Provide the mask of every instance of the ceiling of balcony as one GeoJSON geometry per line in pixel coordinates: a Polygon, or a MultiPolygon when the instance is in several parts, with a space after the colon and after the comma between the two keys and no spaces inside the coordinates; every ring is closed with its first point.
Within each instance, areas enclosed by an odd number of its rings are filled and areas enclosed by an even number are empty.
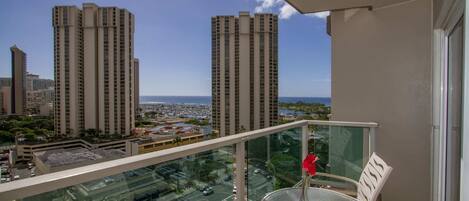
{"type": "Polygon", "coordinates": [[[367,7],[372,8],[378,8],[388,6],[395,4],[399,4],[415,0],[286,0],[288,3],[301,13],[311,13],[325,11],[341,10],[346,9],[367,7]]]}

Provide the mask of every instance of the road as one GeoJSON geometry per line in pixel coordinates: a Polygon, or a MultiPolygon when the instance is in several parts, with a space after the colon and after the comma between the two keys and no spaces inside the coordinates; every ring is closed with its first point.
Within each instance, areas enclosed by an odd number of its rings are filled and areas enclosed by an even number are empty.
{"type": "Polygon", "coordinates": [[[273,178],[271,179],[267,179],[264,175],[260,174],[256,174],[253,172],[255,168],[248,168],[250,169],[248,179],[248,195],[250,200],[260,200],[264,197],[266,193],[273,191],[273,178]]]}
{"type": "Polygon", "coordinates": [[[179,200],[186,201],[191,201],[195,200],[200,201],[220,201],[232,195],[233,186],[228,185],[224,184],[219,184],[212,187],[214,191],[215,192],[211,194],[206,196],[203,193],[199,191],[194,191],[194,192],[179,199],[179,200]]]}

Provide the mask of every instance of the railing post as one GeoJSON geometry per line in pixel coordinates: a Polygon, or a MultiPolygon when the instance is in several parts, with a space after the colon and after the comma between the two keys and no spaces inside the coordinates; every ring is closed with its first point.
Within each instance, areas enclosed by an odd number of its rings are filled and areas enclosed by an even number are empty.
{"type": "Polygon", "coordinates": [[[362,141],[363,147],[363,154],[362,159],[363,157],[363,162],[362,166],[365,167],[367,163],[368,162],[371,155],[370,152],[370,128],[368,127],[363,127],[363,134],[362,132],[363,139],[363,143],[362,141]]]}
{"type": "MultiPolygon", "coordinates": [[[[307,124],[303,126],[302,127],[302,136],[301,134],[302,142],[302,161],[307,156],[309,151],[308,149],[309,133],[308,124],[307,124]]],[[[304,170],[302,170],[302,176],[305,177],[306,175],[306,171],[304,170]]]]}
{"type": "Polygon", "coordinates": [[[371,156],[375,151],[375,130],[376,128],[374,127],[370,127],[369,130],[369,134],[368,132],[369,138],[368,136],[369,144],[369,157],[371,157],[371,156]]]}
{"type": "Polygon", "coordinates": [[[241,142],[236,144],[235,147],[236,154],[235,156],[236,164],[235,177],[236,195],[235,200],[238,201],[243,201],[247,200],[246,191],[246,185],[245,176],[246,172],[245,170],[246,166],[245,155],[245,142],[243,141],[241,142]]]}

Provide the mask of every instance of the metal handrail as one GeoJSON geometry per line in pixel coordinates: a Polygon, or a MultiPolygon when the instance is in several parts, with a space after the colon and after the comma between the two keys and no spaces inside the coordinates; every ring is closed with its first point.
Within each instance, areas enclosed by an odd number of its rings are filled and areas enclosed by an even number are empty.
{"type": "MultiPolygon", "coordinates": [[[[319,121],[309,120],[302,120],[280,125],[228,136],[172,148],[105,162],[47,174],[15,181],[3,184],[0,184],[0,201],[19,199],[43,193],[78,184],[121,173],[127,171],[136,169],[169,161],[207,151],[231,145],[239,145],[246,141],[288,130],[294,128],[303,128],[302,132],[306,135],[307,125],[319,125],[340,126],[374,128],[378,126],[378,123],[368,122],[319,121]]],[[[308,147],[303,144],[303,152],[308,147]]],[[[303,139],[304,143],[308,143],[303,139]]]]}
{"type": "Polygon", "coordinates": [[[12,200],[31,196],[78,184],[121,173],[123,172],[161,163],[199,153],[227,146],[232,145],[252,139],[273,134],[293,128],[298,128],[307,125],[308,121],[297,121],[290,123],[281,125],[218,138],[187,145],[176,147],[154,152],[114,160],[95,164],[57,172],[47,174],[15,181],[3,184],[0,184],[0,200],[12,200]]]}
{"type": "Polygon", "coordinates": [[[334,126],[355,127],[371,128],[375,128],[379,126],[379,124],[375,122],[358,122],[340,121],[331,121],[313,120],[307,120],[309,125],[315,125],[334,126]]]}

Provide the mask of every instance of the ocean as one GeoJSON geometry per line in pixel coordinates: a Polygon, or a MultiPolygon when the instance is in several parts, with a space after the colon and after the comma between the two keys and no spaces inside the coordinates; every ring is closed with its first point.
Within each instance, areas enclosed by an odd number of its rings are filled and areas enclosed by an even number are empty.
{"type": "MultiPolygon", "coordinates": [[[[169,104],[204,104],[206,105],[211,104],[211,96],[140,96],[140,104],[162,103],[169,104]]],[[[279,97],[279,102],[292,103],[301,101],[307,103],[321,103],[330,106],[331,102],[331,99],[327,97],[279,97]]]]}

